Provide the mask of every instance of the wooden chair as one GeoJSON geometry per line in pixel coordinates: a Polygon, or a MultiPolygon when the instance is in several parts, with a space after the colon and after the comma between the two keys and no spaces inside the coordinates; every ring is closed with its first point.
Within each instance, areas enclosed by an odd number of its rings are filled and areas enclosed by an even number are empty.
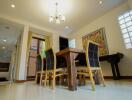
{"type": "Polygon", "coordinates": [[[99,57],[99,51],[98,44],[94,42],[90,41],[89,40],[87,44],[88,46],[86,50],[86,54],[85,52],[86,56],[86,66],[78,67],[77,70],[77,74],[79,75],[83,75],[83,79],[84,78],[89,75],[90,77],[90,79],[92,83],[92,90],[95,90],[95,83],[93,77],[93,72],[98,72],[100,74],[101,80],[103,84],[104,87],[105,85],[103,74],[100,66],[99,57]]]}
{"type": "Polygon", "coordinates": [[[36,64],[36,79],[35,77],[36,84],[38,80],[38,76],[40,78],[39,80],[40,86],[42,82],[42,79],[45,75],[46,68],[45,68],[43,63],[44,63],[42,59],[41,55],[37,55],[36,64]]]}
{"type": "Polygon", "coordinates": [[[56,77],[59,77],[64,75],[64,69],[62,68],[57,68],[56,65],[56,57],[52,49],[49,49],[45,51],[46,57],[46,70],[45,79],[41,82],[44,82],[45,87],[47,82],[47,81],[49,78],[49,76],[52,80],[52,87],[54,90],[56,83],[56,77]]]}

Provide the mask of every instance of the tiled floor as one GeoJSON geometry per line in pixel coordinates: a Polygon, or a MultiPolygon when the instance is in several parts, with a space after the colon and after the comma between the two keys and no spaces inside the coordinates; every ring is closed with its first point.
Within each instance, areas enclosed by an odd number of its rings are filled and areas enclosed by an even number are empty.
{"type": "Polygon", "coordinates": [[[105,87],[100,86],[96,86],[96,91],[92,91],[90,85],[78,87],[78,90],[73,92],[70,91],[65,88],[66,87],[61,86],[57,86],[55,90],[54,91],[48,87],[45,87],[37,85],[34,83],[29,82],[25,83],[14,84],[10,85],[8,84],[4,85],[0,85],[0,100],[132,100],[132,80],[126,80],[116,81],[108,80],[110,81],[106,81],[107,86],[105,87]]]}

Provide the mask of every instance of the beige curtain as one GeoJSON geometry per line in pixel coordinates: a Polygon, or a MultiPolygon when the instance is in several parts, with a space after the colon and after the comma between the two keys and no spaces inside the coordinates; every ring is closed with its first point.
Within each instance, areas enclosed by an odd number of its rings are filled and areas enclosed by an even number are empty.
{"type": "Polygon", "coordinates": [[[17,80],[19,72],[19,69],[20,59],[21,45],[20,46],[21,42],[21,35],[20,35],[17,40],[15,53],[14,57],[15,55],[14,62],[14,66],[13,73],[13,77],[12,75],[13,80],[17,80]]]}
{"type": "Polygon", "coordinates": [[[46,50],[50,48],[51,48],[50,40],[50,36],[44,36],[45,42],[45,48],[46,50]]]}
{"type": "Polygon", "coordinates": [[[30,49],[32,39],[32,35],[33,33],[29,31],[28,38],[27,48],[26,57],[26,67],[28,65],[28,61],[29,57],[30,49]]]}
{"type": "Polygon", "coordinates": [[[14,49],[12,53],[11,58],[9,69],[9,73],[8,80],[12,82],[13,82],[14,77],[12,76],[14,76],[14,72],[15,62],[16,53],[16,49],[14,49]]]}

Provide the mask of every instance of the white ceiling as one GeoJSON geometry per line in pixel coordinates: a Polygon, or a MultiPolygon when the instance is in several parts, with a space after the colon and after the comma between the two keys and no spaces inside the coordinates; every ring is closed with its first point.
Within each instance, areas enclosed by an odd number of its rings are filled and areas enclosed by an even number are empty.
{"type": "Polygon", "coordinates": [[[10,7],[10,0],[0,0],[0,15],[8,16],[14,19],[15,19],[28,22],[29,23],[42,27],[48,30],[52,30],[52,32],[67,33],[73,32],[77,30],[90,22],[96,18],[102,15],[118,5],[128,0],[101,0],[103,1],[103,5],[101,5],[99,4],[99,0],[66,0],[70,3],[69,10],[65,15],[66,17],[66,22],[62,23],[59,25],[54,24],[49,22],[48,17],[49,19],[49,14],[46,5],[48,0],[15,0],[16,8],[14,8],[14,9],[10,7]],[[69,29],[65,29],[65,26],[69,26],[69,29]]]}

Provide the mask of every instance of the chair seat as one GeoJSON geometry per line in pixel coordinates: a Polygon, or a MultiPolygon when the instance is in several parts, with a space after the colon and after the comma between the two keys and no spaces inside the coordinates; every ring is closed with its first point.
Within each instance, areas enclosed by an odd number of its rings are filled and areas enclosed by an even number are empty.
{"type": "Polygon", "coordinates": [[[45,72],[45,71],[37,71],[36,74],[46,73],[45,72]]]}
{"type": "MultiPolygon", "coordinates": [[[[64,73],[64,69],[63,68],[60,68],[56,69],[56,73],[57,72],[63,71],[64,73]]],[[[53,70],[48,70],[45,72],[49,73],[55,71],[53,70]]]]}
{"type": "MultiPolygon", "coordinates": [[[[77,70],[78,71],[89,71],[88,67],[84,66],[85,67],[80,66],[82,67],[78,67],[77,70]]],[[[92,72],[94,70],[100,70],[100,67],[91,67],[92,72]]]]}

